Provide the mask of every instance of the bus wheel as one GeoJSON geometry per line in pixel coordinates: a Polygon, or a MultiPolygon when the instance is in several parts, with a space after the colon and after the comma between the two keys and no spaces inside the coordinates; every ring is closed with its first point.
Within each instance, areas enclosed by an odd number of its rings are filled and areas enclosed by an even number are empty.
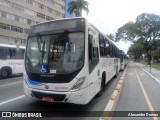
{"type": "Polygon", "coordinates": [[[101,86],[99,93],[98,91],[97,97],[100,97],[105,89],[105,74],[102,75],[101,86]]]}
{"type": "Polygon", "coordinates": [[[118,67],[117,66],[116,71],[115,78],[117,78],[119,73],[118,71],[118,67]]]}
{"type": "Polygon", "coordinates": [[[7,78],[10,74],[10,70],[7,68],[2,68],[0,72],[0,77],[3,78],[7,78]]]}

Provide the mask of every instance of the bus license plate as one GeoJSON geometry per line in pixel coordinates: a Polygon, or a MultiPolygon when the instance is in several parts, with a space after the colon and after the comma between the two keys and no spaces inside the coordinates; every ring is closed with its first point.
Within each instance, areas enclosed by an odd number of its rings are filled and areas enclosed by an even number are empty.
{"type": "Polygon", "coordinates": [[[54,99],[53,98],[44,96],[43,98],[42,96],[42,100],[48,102],[54,102],[54,99]]]}

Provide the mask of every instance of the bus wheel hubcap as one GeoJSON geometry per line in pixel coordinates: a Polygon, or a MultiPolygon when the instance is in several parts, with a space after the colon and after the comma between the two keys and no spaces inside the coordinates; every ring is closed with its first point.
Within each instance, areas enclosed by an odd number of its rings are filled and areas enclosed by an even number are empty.
{"type": "Polygon", "coordinates": [[[9,74],[8,73],[7,71],[3,71],[2,74],[3,77],[5,77],[9,74]]]}

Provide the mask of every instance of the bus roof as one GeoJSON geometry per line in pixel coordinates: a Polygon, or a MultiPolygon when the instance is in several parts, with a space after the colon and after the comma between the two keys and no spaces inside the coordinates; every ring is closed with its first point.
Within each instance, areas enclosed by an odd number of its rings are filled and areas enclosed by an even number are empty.
{"type": "Polygon", "coordinates": [[[114,41],[113,41],[107,36],[103,33],[96,27],[95,26],[94,24],[90,22],[87,18],[83,17],[74,17],[70,18],[64,18],[53,20],[43,22],[30,26],[33,27],[34,26],[43,24],[52,22],[56,21],[69,20],[80,19],[82,19],[80,18],[85,19],[86,22],[87,20],[87,23],[97,30],[97,31],[107,38],[109,41],[110,42],[117,48],[120,49],[115,45],[114,41]]]}
{"type": "Polygon", "coordinates": [[[74,17],[70,18],[62,18],[48,21],[41,22],[33,25],[31,26],[35,26],[41,24],[52,22],[56,21],[69,20],[78,19],[82,18],[86,20],[88,18],[82,17],[74,17]]]}

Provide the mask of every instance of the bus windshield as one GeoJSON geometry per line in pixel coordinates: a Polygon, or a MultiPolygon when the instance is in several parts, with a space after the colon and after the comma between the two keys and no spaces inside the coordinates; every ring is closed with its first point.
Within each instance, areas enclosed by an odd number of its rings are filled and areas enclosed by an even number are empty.
{"type": "Polygon", "coordinates": [[[26,70],[31,72],[33,73],[37,73],[56,74],[65,74],[73,72],[83,67],[84,61],[84,33],[82,32],[76,32],[72,33],[66,32],[62,32],[64,33],[59,33],[47,35],[39,35],[31,37],[29,37],[28,42],[25,61],[26,69],[26,70]]]}

